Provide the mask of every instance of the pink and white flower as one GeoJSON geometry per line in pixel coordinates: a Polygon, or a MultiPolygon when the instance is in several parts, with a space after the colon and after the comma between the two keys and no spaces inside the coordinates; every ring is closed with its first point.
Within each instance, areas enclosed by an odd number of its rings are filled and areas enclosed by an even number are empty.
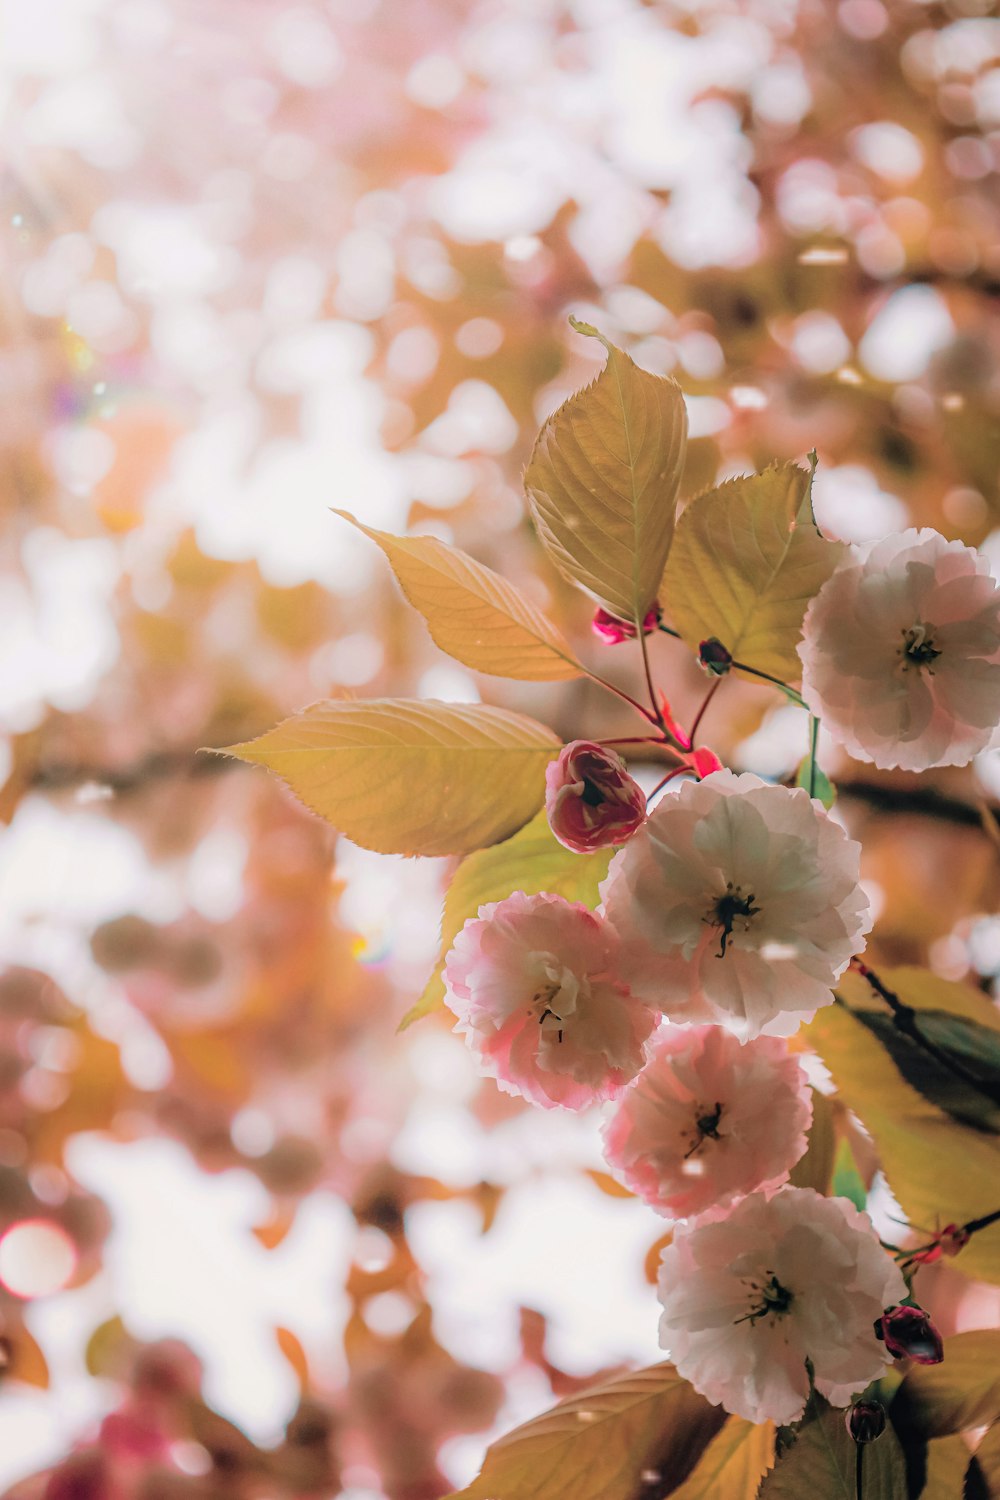
{"type": "Polygon", "coordinates": [[[628,773],[625,763],[617,753],[595,742],[577,740],[565,746],[556,760],[546,767],[546,812],[553,834],[566,848],[582,853],[625,842],[646,820],[646,797],[640,786],[628,773]]]}
{"type": "Polygon", "coordinates": [[[882,768],[921,770],[944,765],[963,765],[989,745],[1000,719],[1000,591],[982,555],[956,541],[949,542],[932,529],[909,530],[859,549],[827,582],[807,609],[798,651],[803,663],[802,694],[810,708],[853,756],[882,768]]]}
{"type": "Polygon", "coordinates": [[[886,1307],[898,1302],[906,1282],[880,1244],[868,1217],[843,1198],[825,1198],[811,1189],[784,1187],[770,1197],[758,1193],[742,1200],[720,1221],[679,1227],[662,1257],[658,1293],[663,1307],[659,1341],[681,1374],[709,1400],[753,1422],[791,1423],[801,1417],[810,1393],[806,1359],[813,1365],[815,1386],[834,1406],[844,1406],[890,1365],[891,1356],[873,1328],[886,1307]]]}
{"type": "Polygon", "coordinates": [[[546,1107],[561,1105],[574,1110],[618,1095],[645,1064],[645,1044],[658,1023],[658,1013],[631,994],[617,976],[618,939],[600,916],[557,895],[514,893],[508,899],[480,907],[478,917],[465,923],[445,961],[446,1002],[460,1019],[457,1028],[478,1056],[484,1072],[496,1078],[501,1089],[546,1107]]]}
{"type": "Polygon", "coordinates": [[[659,1007],[673,1022],[719,1022],[744,1040],[761,1034],[788,1035],[832,998],[832,989],[871,927],[868,902],[859,885],[860,849],[804,790],[769,785],[756,776],[720,770],[699,783],[687,782],[657,803],[643,828],[614,858],[601,888],[606,916],[621,938],[620,974],[634,994],[659,1007]]]}
{"type": "Polygon", "coordinates": [[[790,1169],[805,1152],[812,1113],[811,1092],[801,1066],[781,1039],[765,1037],[744,1044],[719,1026],[665,1029],[654,1040],[648,1065],[624,1095],[603,1131],[606,1159],[622,1182],[657,1211],[676,1220],[725,1209],[736,1199],[757,1190],[772,1191],[787,1180],[790,1169]]]}

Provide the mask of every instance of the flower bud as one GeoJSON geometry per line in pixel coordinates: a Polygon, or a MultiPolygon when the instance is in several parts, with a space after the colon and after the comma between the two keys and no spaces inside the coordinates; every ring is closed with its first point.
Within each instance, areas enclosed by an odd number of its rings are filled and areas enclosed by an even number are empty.
{"type": "Polygon", "coordinates": [[[849,1434],[858,1445],[876,1440],[884,1432],[886,1425],[886,1412],[881,1403],[875,1400],[861,1400],[853,1405],[845,1414],[845,1421],[849,1434]]]}
{"type": "Polygon", "coordinates": [[[556,760],[546,768],[546,811],[553,834],[566,848],[582,853],[621,843],[628,839],[646,820],[646,795],[628,772],[622,759],[613,751],[596,743],[580,740],[565,746],[556,760]]]}
{"type": "Polygon", "coordinates": [[[939,1364],[944,1358],[942,1337],[925,1311],[919,1307],[902,1305],[889,1308],[875,1324],[876,1337],[884,1341],[888,1351],[895,1358],[907,1357],[921,1364],[939,1364]]]}
{"type": "MultiPolygon", "coordinates": [[[[592,620],[592,631],[608,645],[619,644],[625,640],[635,638],[637,634],[634,622],[617,617],[602,608],[598,608],[592,620]]],[[[643,634],[649,634],[658,627],[662,613],[659,604],[655,602],[646,613],[643,622],[643,634]]]]}
{"type": "Polygon", "coordinates": [[[711,676],[723,676],[732,668],[733,656],[718,638],[712,637],[700,642],[698,655],[700,664],[711,676]]]}

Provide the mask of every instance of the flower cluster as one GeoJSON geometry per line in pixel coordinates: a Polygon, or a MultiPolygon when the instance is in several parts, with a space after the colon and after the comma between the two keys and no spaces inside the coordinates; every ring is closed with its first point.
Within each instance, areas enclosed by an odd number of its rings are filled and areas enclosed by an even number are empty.
{"type": "MultiPolygon", "coordinates": [[[[940,1337],[925,1313],[910,1302],[904,1272],[961,1250],[970,1234],[952,1223],[899,1267],[865,1216],[846,1200],[788,1185],[812,1123],[812,1091],[787,1039],[834,998],[834,985],[863,948],[872,921],[860,878],[860,848],[808,791],[725,770],[713,752],[693,746],[707,701],[686,733],[663,700],[646,716],[676,760],[663,781],[685,776],[651,806],[615,750],[585,739],[566,745],[546,771],[546,812],[554,839],[578,855],[614,849],[595,912],[550,893],[513,895],[482,907],[456,939],[443,967],[448,1002],[483,1068],[506,1090],[546,1107],[615,1101],[602,1127],[605,1157],[616,1178],[675,1227],[659,1273],[660,1343],[677,1368],[707,1398],[752,1421],[794,1422],[802,1416],[812,1388],[836,1405],[849,1406],[896,1356],[932,1363],[943,1357],[940,1337]]],[[[853,754],[885,768],[963,764],[992,741],[1000,715],[1000,592],[979,555],[930,531],[911,531],[849,554],[810,604],[802,627],[803,701],[853,754]]],[[[699,645],[699,662],[714,680],[747,668],[714,636],[699,645]]],[[[876,1438],[885,1413],[869,1400],[852,1406],[847,1428],[859,1444],[876,1438]]],[[[636,626],[598,612],[593,628],[612,644],[636,636],[636,626]]],[[[643,621],[644,632],[657,628],[658,606],[643,621]]]]}

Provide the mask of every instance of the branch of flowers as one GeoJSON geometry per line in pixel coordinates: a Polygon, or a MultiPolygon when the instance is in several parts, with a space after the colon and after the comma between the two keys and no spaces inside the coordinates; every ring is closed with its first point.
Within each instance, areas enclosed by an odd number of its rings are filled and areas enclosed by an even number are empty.
{"type": "Polygon", "coordinates": [[[814,715],[810,715],[809,725],[810,731],[809,741],[810,745],[809,754],[809,778],[808,791],[811,799],[815,794],[815,787],[817,764],[816,760],[818,739],[820,724],[819,718],[814,715]]]}
{"type": "Polygon", "coordinates": [[[626,692],[595,673],[588,672],[588,676],[596,683],[627,703],[655,727],[665,732],[665,728],[661,718],[646,708],[626,692]]]}
{"type": "MultiPolygon", "coordinates": [[[[948,1231],[953,1239],[966,1239],[983,1229],[1000,1221],[1000,1209],[991,1213],[958,1225],[948,1225],[948,1231]]],[[[928,1243],[906,1249],[881,1241],[883,1248],[889,1250],[902,1262],[916,1262],[939,1246],[945,1233],[944,1231],[928,1243]]]]}
{"type": "Polygon", "coordinates": [[[668,733],[653,681],[646,636],[642,620],[637,617],[636,622],[637,633],[641,650],[644,671],[650,703],[658,727],[666,734],[668,733]]]}
{"type": "Polygon", "coordinates": [[[714,679],[708,691],[697,712],[688,735],[690,748],[694,749],[697,732],[706,711],[724,679],[720,676],[714,679]]]}
{"type": "Polygon", "coordinates": [[[865,1446],[863,1443],[856,1443],[856,1500],[863,1500],[863,1461],[865,1446]]]}
{"type": "Polygon", "coordinates": [[[982,1080],[966,1068],[957,1060],[944,1052],[921,1031],[917,1023],[918,1012],[912,1007],[902,1002],[896,994],[885,985],[874,971],[857,957],[851,960],[850,967],[862,977],[891,1011],[896,1028],[936,1061],[942,1068],[978,1092],[982,1093],[982,1080]]]}

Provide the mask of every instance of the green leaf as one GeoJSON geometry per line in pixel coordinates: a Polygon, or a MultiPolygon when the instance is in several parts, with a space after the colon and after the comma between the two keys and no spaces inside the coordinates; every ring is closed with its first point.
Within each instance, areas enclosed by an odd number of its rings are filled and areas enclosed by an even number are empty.
{"type": "Polygon", "coordinates": [[[686,408],[677,382],[642,370],[591,326],[571,320],[576,331],[599,339],[609,353],[606,366],[594,382],[568,399],[542,426],[525,475],[525,488],[539,536],[556,568],[617,617],[640,623],[656,598],[673,535],[678,490],[686,448],[686,408]]]}
{"type": "MultiPolygon", "coordinates": [[[[961,1125],[905,1081],[885,1047],[852,1010],[871,1003],[867,984],[853,973],[841,979],[841,995],[852,1004],[839,1003],[821,1009],[803,1033],[829,1068],[843,1103],[857,1114],[873,1138],[888,1183],[911,1223],[927,1233],[950,1222],[962,1224],[1000,1208],[1000,1141],[961,1125]]],[[[969,993],[930,976],[931,985],[920,970],[888,970],[880,976],[892,990],[917,1009],[933,992],[939,1003],[951,1009],[969,1004],[969,993]]],[[[952,1263],[956,1270],[970,1277],[1000,1283],[1000,1227],[994,1225],[977,1233],[952,1263]]]]}
{"type": "Polygon", "coordinates": [[[762,473],[733,479],[693,499],[681,516],[663,581],[663,602],[684,640],[696,651],[700,640],[716,636],[737,660],[789,683],[801,679],[801,664],[796,651],[806,606],[835,568],[844,551],[841,544],[825,540],[816,529],[811,506],[809,473],[791,464],[773,465],[762,473]]]}
{"type": "Polygon", "coordinates": [[[977,1023],[939,1011],[922,1011],[916,1024],[922,1037],[936,1049],[932,1054],[910,1036],[899,1029],[890,1014],[858,1009],[854,1015],[875,1034],[890,1055],[904,1078],[924,1096],[958,1121],[1000,1134],[1000,1035],[977,1023]],[[961,1072],[953,1072],[947,1065],[948,1058],[961,1065],[961,1072]],[[980,1081],[976,1088],[969,1079],[969,1073],[980,1081]]]}
{"type": "Polygon", "coordinates": [[[943,1363],[930,1366],[914,1366],[906,1375],[892,1404],[893,1420],[900,1432],[927,1438],[941,1437],[1000,1421],[1000,1330],[985,1329],[955,1335],[945,1341],[943,1363]]]}
{"type": "Polygon", "coordinates": [[[832,808],[836,800],[836,788],[820,767],[816,765],[810,778],[811,756],[806,756],[800,764],[796,778],[796,785],[810,791],[810,780],[812,781],[811,795],[820,800],[823,806],[828,810],[832,808]]]}
{"type": "Polygon", "coordinates": [[[559,748],[559,740],[546,726],[513,711],[484,705],[456,705],[423,700],[387,699],[363,701],[323,701],[307,708],[256,739],[221,751],[276,772],[303,802],[358,845],[384,853],[435,855],[462,853],[506,839],[533,816],[544,799],[544,768],[559,748]]]}
{"type": "Polygon", "coordinates": [[[407,599],[424,617],[434,642],[449,655],[475,670],[509,678],[536,681],[566,681],[586,672],[559,629],[512,584],[465,553],[431,536],[399,537],[367,526],[344,510],[334,511],[374,540],[384,552],[407,599]]]}
{"type": "MultiPolygon", "coordinates": [[[[806,1419],[790,1449],[785,1452],[761,1486],[758,1500],[856,1500],[857,1447],[847,1430],[844,1411],[817,1402],[821,1409],[816,1416],[806,1419]]],[[[907,1500],[905,1465],[901,1448],[889,1424],[879,1438],[864,1447],[862,1465],[862,1500],[907,1500]]]]}
{"type": "Polygon", "coordinates": [[[860,1211],[865,1211],[867,1203],[867,1192],[864,1181],[858,1170],[850,1142],[844,1137],[838,1144],[835,1160],[831,1188],[832,1195],[846,1198],[860,1211]]]}
{"type": "Polygon", "coordinates": [[[443,962],[457,935],[467,920],[476,916],[481,905],[505,899],[516,889],[530,894],[546,891],[593,908],[599,903],[599,884],[605,877],[614,850],[607,849],[588,854],[577,854],[560,845],[552,834],[543,809],[512,838],[466,857],[459,865],[446,892],[442,917],[441,943],[436,967],[420,999],[404,1018],[400,1030],[442,1006],[444,999],[443,962]]]}
{"type": "Polygon", "coordinates": [[[735,1416],[730,1416],[721,1430],[713,1438],[699,1460],[693,1472],[677,1490],[670,1491],[670,1500],[754,1500],[761,1480],[774,1461],[775,1434],[773,1424],[769,1422],[757,1425],[735,1416]]]}
{"type": "Polygon", "coordinates": [[[670,1494],[690,1473],[713,1436],[722,1426],[727,1414],[701,1397],[666,1364],[618,1376],[560,1404],[490,1445],[480,1476],[451,1500],[628,1500],[642,1491],[644,1476],[656,1471],[665,1481],[661,1494],[670,1494]]]}

